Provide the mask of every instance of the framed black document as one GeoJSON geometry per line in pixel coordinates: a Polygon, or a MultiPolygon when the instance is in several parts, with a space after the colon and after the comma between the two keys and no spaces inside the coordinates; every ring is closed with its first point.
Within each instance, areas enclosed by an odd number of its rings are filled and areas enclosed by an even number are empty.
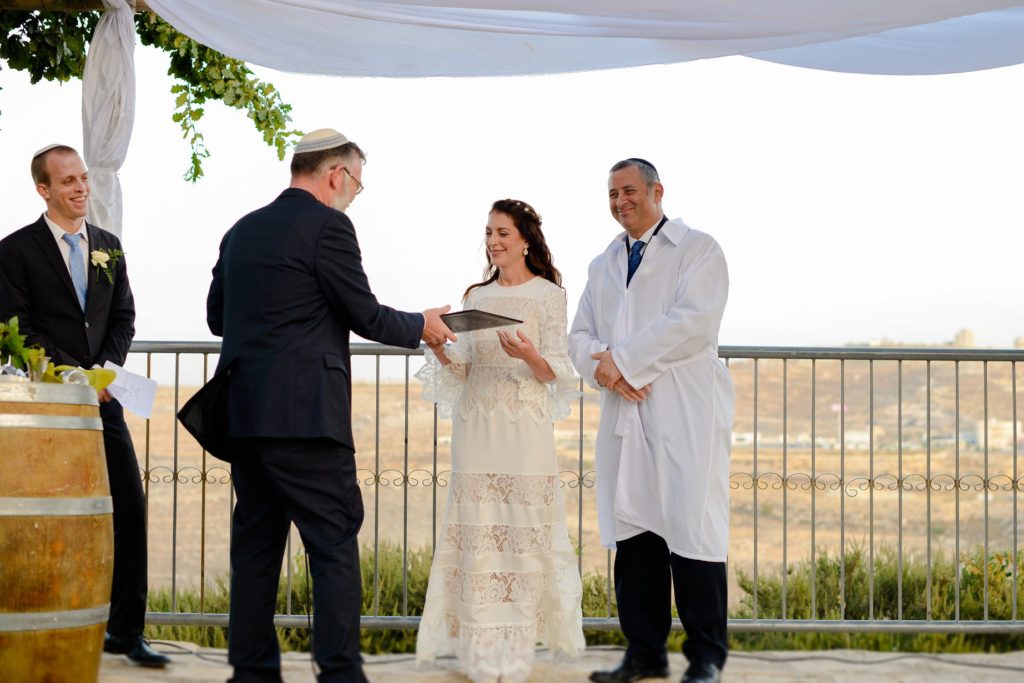
{"type": "Polygon", "coordinates": [[[455,333],[500,327],[522,323],[524,321],[475,309],[462,310],[464,311],[445,314],[440,316],[445,323],[455,333]]]}

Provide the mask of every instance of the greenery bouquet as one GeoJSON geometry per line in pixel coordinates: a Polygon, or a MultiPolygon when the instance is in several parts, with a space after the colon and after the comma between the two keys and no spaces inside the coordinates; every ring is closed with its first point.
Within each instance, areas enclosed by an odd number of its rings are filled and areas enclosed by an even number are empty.
{"type": "Polygon", "coordinates": [[[5,323],[0,321],[0,368],[10,366],[20,370],[27,371],[30,360],[29,353],[31,349],[25,346],[25,335],[20,334],[19,329],[18,318],[14,317],[5,323]]]}
{"type": "Polygon", "coordinates": [[[45,350],[38,346],[25,346],[26,336],[20,333],[18,317],[13,317],[5,323],[0,322],[0,374],[13,374],[17,376],[30,376],[35,381],[58,383],[65,383],[69,381],[63,374],[68,371],[73,371],[83,377],[91,387],[98,391],[110,385],[116,377],[116,372],[102,368],[95,368],[87,370],[67,365],[55,366],[45,354],[45,350]],[[15,373],[4,372],[4,368],[14,368],[15,373]]]}

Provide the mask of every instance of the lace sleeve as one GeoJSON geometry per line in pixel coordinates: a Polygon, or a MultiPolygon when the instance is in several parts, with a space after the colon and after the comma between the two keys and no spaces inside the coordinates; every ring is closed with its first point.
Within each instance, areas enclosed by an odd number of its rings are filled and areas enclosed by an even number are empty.
{"type": "Polygon", "coordinates": [[[575,374],[568,355],[567,328],[567,303],[565,291],[559,287],[551,289],[543,302],[544,315],[541,323],[539,349],[540,353],[555,374],[555,379],[547,384],[549,394],[548,411],[550,419],[554,422],[570,416],[573,401],[581,395],[578,378],[575,374]]]}
{"type": "MultiPolygon", "coordinates": [[[[426,401],[437,404],[439,415],[445,419],[451,418],[455,408],[461,399],[472,356],[472,344],[471,333],[466,332],[459,335],[456,343],[446,346],[445,353],[450,362],[447,366],[443,365],[432,350],[428,348],[424,351],[425,364],[414,375],[423,385],[422,394],[426,401]]],[[[467,299],[466,306],[470,307],[467,299]]]]}

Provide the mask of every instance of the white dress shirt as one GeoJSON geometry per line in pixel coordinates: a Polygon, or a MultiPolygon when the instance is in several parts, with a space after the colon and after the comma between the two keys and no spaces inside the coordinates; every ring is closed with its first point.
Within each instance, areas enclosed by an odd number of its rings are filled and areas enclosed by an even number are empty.
{"type": "MultiPolygon", "coordinates": [[[[642,252],[646,250],[646,245],[649,244],[651,238],[661,221],[661,217],[638,239],[645,244],[641,251],[642,252]]],[[[638,241],[627,234],[627,247],[631,250],[634,242],[638,241]]]]}
{"type": "Polygon", "coordinates": [[[79,245],[82,256],[84,271],[88,275],[89,261],[89,247],[88,236],[85,222],[83,221],[78,231],[73,233],[69,233],[50,219],[48,215],[44,212],[43,217],[55,239],[63,258],[64,263],[68,268],[70,275],[70,247],[63,237],[66,234],[78,235],[80,241],[79,245]]]}

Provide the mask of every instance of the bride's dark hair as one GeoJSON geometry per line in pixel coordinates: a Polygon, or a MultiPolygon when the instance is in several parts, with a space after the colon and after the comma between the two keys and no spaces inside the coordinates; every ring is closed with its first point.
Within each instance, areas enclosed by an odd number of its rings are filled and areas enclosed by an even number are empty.
{"type": "MultiPolygon", "coordinates": [[[[522,237],[527,242],[528,250],[526,265],[530,272],[561,286],[562,281],[560,272],[554,267],[551,254],[541,229],[541,217],[532,206],[523,201],[510,199],[500,199],[493,203],[490,213],[498,212],[509,216],[522,237]]],[[[498,268],[491,263],[488,253],[488,264],[484,270],[484,280],[468,287],[463,296],[463,301],[473,289],[492,283],[498,278],[498,268]]]]}

